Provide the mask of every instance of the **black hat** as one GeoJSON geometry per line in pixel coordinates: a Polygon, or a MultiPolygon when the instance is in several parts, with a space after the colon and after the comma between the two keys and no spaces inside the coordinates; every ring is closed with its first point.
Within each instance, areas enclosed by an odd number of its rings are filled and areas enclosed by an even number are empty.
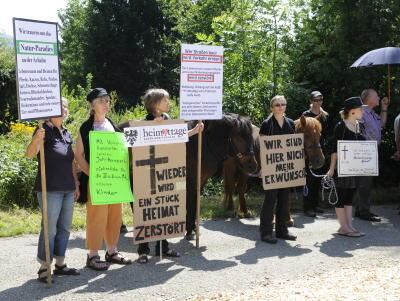
{"type": "Polygon", "coordinates": [[[312,99],[319,96],[323,96],[321,92],[319,91],[312,91],[310,94],[310,99],[312,99]]]}
{"type": "Polygon", "coordinates": [[[95,88],[89,92],[86,99],[91,103],[94,99],[104,96],[109,95],[107,91],[103,88],[95,88]]]}
{"type": "Polygon", "coordinates": [[[345,111],[349,111],[356,108],[362,107],[363,104],[360,97],[350,97],[344,101],[344,106],[343,110],[345,111]]]}

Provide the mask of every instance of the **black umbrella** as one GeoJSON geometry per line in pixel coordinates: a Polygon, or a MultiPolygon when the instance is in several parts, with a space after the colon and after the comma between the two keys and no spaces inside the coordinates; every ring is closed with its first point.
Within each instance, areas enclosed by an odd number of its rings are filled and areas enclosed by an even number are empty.
{"type": "Polygon", "coordinates": [[[388,97],[390,103],[390,69],[391,65],[396,64],[400,64],[400,48],[396,47],[384,47],[386,48],[381,48],[370,51],[366,53],[356,60],[350,67],[369,67],[383,65],[388,65],[388,74],[387,78],[388,84],[388,97]]]}

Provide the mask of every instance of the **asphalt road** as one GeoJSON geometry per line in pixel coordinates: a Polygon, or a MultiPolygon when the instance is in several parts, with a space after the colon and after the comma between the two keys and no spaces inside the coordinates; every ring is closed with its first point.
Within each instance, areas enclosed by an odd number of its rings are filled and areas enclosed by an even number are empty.
{"type": "MultiPolygon", "coordinates": [[[[267,285],[273,281],[286,284],[308,278],[318,277],[332,274],[339,273],[343,268],[351,266],[354,273],[389,261],[391,265],[400,263],[400,216],[394,206],[373,207],[373,211],[384,217],[381,223],[373,223],[357,220],[354,223],[357,229],[368,234],[361,238],[349,238],[336,235],[338,225],[332,210],[315,219],[294,214],[296,227],[290,230],[298,236],[298,240],[294,242],[279,240],[277,245],[270,245],[260,241],[258,229],[259,219],[241,219],[211,220],[202,222],[200,242],[200,248],[196,249],[193,243],[182,239],[171,239],[172,247],[182,253],[182,257],[171,260],[166,258],[160,262],[158,257],[151,257],[147,266],[136,263],[128,266],[113,265],[107,272],[96,272],[85,268],[86,254],[84,247],[84,232],[73,233],[70,240],[66,261],[71,266],[81,269],[81,276],[56,277],[51,289],[36,280],[39,265],[36,261],[37,235],[31,235],[0,239],[0,300],[181,300],[193,298],[204,298],[223,293],[233,293],[267,285]]],[[[120,238],[120,251],[133,259],[137,259],[136,248],[132,243],[132,231],[120,238]]],[[[154,243],[150,244],[154,255],[154,243]]]]}

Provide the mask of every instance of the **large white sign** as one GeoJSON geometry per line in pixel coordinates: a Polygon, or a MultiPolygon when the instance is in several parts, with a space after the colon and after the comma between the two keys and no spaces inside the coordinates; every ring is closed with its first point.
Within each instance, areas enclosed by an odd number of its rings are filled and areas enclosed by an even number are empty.
{"type": "Polygon", "coordinates": [[[180,118],[187,120],[213,120],[222,118],[222,99],[223,77],[223,46],[214,46],[181,44],[181,69],[180,92],[180,118]]]}
{"type": "Polygon", "coordinates": [[[349,141],[339,140],[337,143],[338,165],[338,177],[359,176],[379,176],[377,141],[349,141]]]}
{"type": "Polygon", "coordinates": [[[14,18],[14,42],[16,53],[17,73],[17,86],[19,117],[20,121],[42,119],[62,116],[58,50],[58,32],[57,23],[14,18]]]}
{"type": "Polygon", "coordinates": [[[133,122],[133,127],[124,128],[124,132],[126,143],[124,144],[128,147],[136,147],[152,145],[169,144],[180,143],[184,143],[188,141],[188,128],[186,123],[182,120],[173,120],[174,124],[170,124],[170,121],[162,121],[162,123],[158,122],[151,122],[150,126],[148,121],[133,122]]]}

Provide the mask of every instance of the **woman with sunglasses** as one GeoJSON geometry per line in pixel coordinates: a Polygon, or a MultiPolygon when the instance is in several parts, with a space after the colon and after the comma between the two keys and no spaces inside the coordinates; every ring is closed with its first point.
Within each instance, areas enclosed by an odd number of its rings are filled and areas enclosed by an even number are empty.
{"type": "MultiPolygon", "coordinates": [[[[296,236],[289,233],[287,226],[289,208],[289,188],[280,188],[280,189],[265,190],[265,197],[261,211],[260,218],[260,232],[262,241],[273,244],[277,243],[277,239],[272,236],[273,224],[273,211],[277,201],[276,212],[276,224],[275,229],[277,238],[281,238],[287,240],[296,240],[296,236]]],[[[278,95],[271,99],[270,104],[271,114],[262,124],[260,130],[260,136],[266,136],[292,134],[295,132],[295,125],[293,120],[286,117],[285,114],[287,102],[284,96],[278,95]]]]}
{"type": "MultiPolygon", "coordinates": [[[[316,213],[323,213],[324,211],[320,208],[318,206],[320,196],[319,192],[321,189],[321,182],[320,178],[315,177],[311,174],[310,169],[306,166],[307,177],[306,178],[306,185],[307,189],[304,191],[303,198],[303,206],[304,214],[309,217],[316,217],[316,213]]],[[[328,113],[322,108],[323,100],[323,96],[321,92],[317,91],[310,92],[310,109],[302,113],[303,116],[317,118],[320,122],[322,126],[322,130],[321,135],[320,142],[323,154],[326,156],[327,135],[328,119],[328,113]]],[[[322,168],[312,171],[316,174],[325,174],[328,168],[325,164],[322,168]]]]}

